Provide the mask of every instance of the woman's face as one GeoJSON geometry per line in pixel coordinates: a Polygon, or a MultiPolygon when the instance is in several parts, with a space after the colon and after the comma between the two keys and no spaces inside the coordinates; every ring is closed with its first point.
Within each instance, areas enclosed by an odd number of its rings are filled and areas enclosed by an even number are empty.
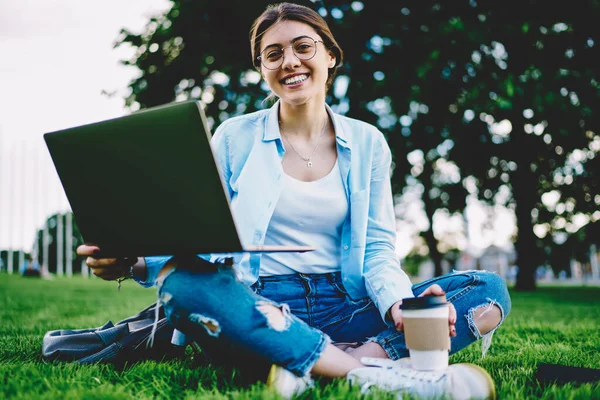
{"type": "Polygon", "coordinates": [[[272,91],[283,101],[292,105],[301,105],[313,100],[324,102],[326,91],[326,84],[328,77],[328,69],[335,65],[335,56],[325,48],[321,38],[311,26],[297,21],[283,21],[274,25],[264,33],[260,45],[261,57],[272,62],[277,65],[274,61],[280,56],[281,66],[269,70],[261,61],[261,73],[272,91]],[[300,59],[294,52],[294,49],[301,58],[309,58],[311,49],[303,44],[316,46],[314,56],[308,60],[300,59]],[[314,43],[314,39],[320,42],[314,43]],[[283,48],[283,54],[279,51],[283,48]]]}

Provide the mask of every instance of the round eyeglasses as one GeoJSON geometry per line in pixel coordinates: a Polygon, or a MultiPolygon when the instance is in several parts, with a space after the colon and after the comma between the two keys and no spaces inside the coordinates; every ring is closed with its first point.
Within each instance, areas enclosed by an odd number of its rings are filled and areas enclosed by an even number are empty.
{"type": "Polygon", "coordinates": [[[316,54],[318,42],[324,43],[322,40],[315,40],[309,37],[300,37],[302,38],[295,39],[290,46],[281,47],[276,45],[269,46],[264,49],[257,58],[266,69],[273,70],[280,68],[283,63],[284,57],[284,50],[288,48],[292,49],[294,55],[300,60],[306,61],[312,59],[316,54]]]}

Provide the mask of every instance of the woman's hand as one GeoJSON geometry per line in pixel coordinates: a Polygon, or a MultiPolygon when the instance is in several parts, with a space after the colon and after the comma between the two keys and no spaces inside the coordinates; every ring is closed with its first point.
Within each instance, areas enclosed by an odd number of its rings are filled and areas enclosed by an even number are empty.
{"type": "Polygon", "coordinates": [[[87,256],[85,263],[92,269],[93,274],[105,280],[116,280],[123,277],[128,277],[130,274],[130,268],[138,261],[138,257],[110,258],[96,258],[95,256],[100,250],[98,246],[84,244],[77,248],[77,254],[81,256],[87,256]]]}
{"type": "MultiPolygon", "coordinates": [[[[403,301],[397,301],[391,308],[390,313],[395,326],[398,331],[403,331],[402,310],[399,308],[403,301]]],[[[456,329],[455,327],[457,315],[456,310],[452,303],[449,302],[449,330],[451,338],[456,336],[456,329]]],[[[433,284],[427,288],[424,292],[419,295],[419,297],[428,296],[442,296],[446,294],[441,287],[437,284],[433,284]]]]}

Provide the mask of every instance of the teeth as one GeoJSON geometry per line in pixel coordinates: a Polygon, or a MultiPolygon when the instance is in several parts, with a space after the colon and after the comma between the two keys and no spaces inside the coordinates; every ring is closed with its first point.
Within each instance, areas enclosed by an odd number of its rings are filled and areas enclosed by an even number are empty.
{"type": "Polygon", "coordinates": [[[307,79],[309,77],[306,75],[299,75],[292,77],[285,80],[284,83],[287,84],[295,84],[303,81],[307,79]]]}

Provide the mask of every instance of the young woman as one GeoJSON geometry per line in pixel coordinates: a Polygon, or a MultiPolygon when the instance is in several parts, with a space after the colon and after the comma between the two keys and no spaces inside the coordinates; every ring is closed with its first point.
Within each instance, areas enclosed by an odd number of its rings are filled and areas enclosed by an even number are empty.
{"type": "MultiPolygon", "coordinates": [[[[381,358],[395,360],[409,356],[402,331],[402,313],[399,307],[403,298],[427,295],[445,295],[452,304],[449,322],[453,353],[482,338],[487,348],[494,332],[509,312],[510,301],[504,281],[495,274],[478,271],[454,273],[412,286],[395,253],[395,219],[390,182],[391,153],[382,134],[370,124],[335,114],[324,100],[344,55],[323,18],[317,12],[299,5],[284,3],[268,7],[256,20],[251,29],[252,61],[278,101],[269,109],[229,119],[216,130],[212,144],[243,243],[250,245],[313,245],[317,250],[304,253],[270,253],[236,256],[233,260],[201,255],[191,261],[165,258],[139,258],[132,271],[135,279],[145,286],[159,285],[159,296],[171,323],[216,360],[243,366],[273,363],[270,379],[284,395],[297,391],[310,373],[330,377],[350,376],[355,381],[391,389],[409,386],[419,395],[433,388],[444,395],[491,395],[488,373],[474,366],[453,365],[421,387],[424,378],[400,363],[381,362],[381,358]],[[473,392],[452,392],[459,385],[473,392]]],[[[97,276],[110,280],[129,275],[131,260],[94,259],[95,246],[81,246],[78,250],[97,276]]]]}

